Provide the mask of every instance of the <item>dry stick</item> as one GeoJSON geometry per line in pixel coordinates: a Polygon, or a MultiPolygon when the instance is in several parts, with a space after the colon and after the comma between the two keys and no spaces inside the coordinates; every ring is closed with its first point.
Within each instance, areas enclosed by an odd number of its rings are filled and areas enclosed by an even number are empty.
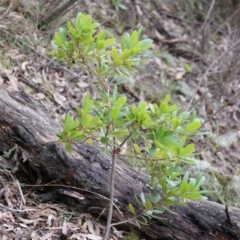
{"type": "MultiPolygon", "coordinates": [[[[218,113],[225,107],[227,106],[225,105],[224,105],[220,107],[216,112],[211,115],[210,114],[210,118],[209,116],[207,120],[205,120],[205,122],[201,125],[203,126],[214,116],[218,113]]],[[[229,102],[231,102],[238,98],[240,95],[240,91],[239,93],[234,96],[234,97],[229,100],[229,102]]]]}
{"type": "MultiPolygon", "coordinates": [[[[223,90],[225,86],[229,83],[229,81],[225,81],[227,82],[224,82],[218,90],[218,91],[211,96],[211,98],[214,98],[218,93],[219,95],[219,91],[223,90]]],[[[195,101],[195,106],[197,105],[199,101],[201,101],[202,98],[206,98],[205,97],[207,94],[208,93],[210,92],[209,88],[199,99],[195,101]]],[[[233,67],[235,68],[226,69],[228,70],[222,70],[208,73],[210,74],[219,73],[228,71],[237,69],[237,67],[233,67]]]]}
{"type": "Polygon", "coordinates": [[[202,53],[205,54],[206,46],[208,42],[209,36],[210,35],[209,32],[209,25],[211,16],[216,0],[213,0],[211,3],[211,4],[206,17],[204,22],[201,28],[202,36],[201,47],[202,45],[202,53]]]}
{"type": "Polygon", "coordinates": [[[52,12],[45,17],[40,23],[40,27],[41,26],[45,24],[48,24],[55,20],[57,18],[63,13],[67,11],[69,7],[77,2],[79,0],[69,0],[69,1],[65,3],[57,8],[52,12]]]}
{"type": "Polygon", "coordinates": [[[112,161],[111,178],[110,195],[110,200],[108,216],[107,223],[106,234],[105,232],[104,240],[107,240],[108,238],[111,227],[112,216],[113,212],[114,196],[114,192],[115,188],[114,185],[116,165],[116,151],[114,148],[112,155],[112,161]]]}
{"type": "Polygon", "coordinates": [[[227,53],[235,47],[240,43],[240,40],[239,40],[236,42],[229,48],[231,49],[229,49],[224,52],[216,59],[212,62],[203,75],[199,80],[199,82],[194,93],[192,98],[190,100],[188,105],[187,110],[189,110],[193,101],[195,96],[196,96],[197,92],[199,89],[199,88],[203,81],[204,80],[206,79],[208,74],[210,70],[214,65],[217,62],[227,53]]]}
{"type": "Polygon", "coordinates": [[[217,29],[213,34],[213,36],[215,36],[225,24],[233,19],[240,11],[240,4],[239,6],[230,17],[229,17],[221,24],[220,25],[217,29]]]}
{"type": "Polygon", "coordinates": [[[8,14],[10,11],[12,7],[13,3],[15,3],[16,0],[12,0],[7,9],[0,18],[0,22],[7,14],[8,16],[8,14]]]}
{"type": "Polygon", "coordinates": [[[207,15],[203,24],[201,28],[203,30],[204,32],[204,30],[207,26],[207,24],[209,24],[210,17],[213,10],[214,6],[216,2],[216,0],[213,0],[208,11],[207,15]]]}

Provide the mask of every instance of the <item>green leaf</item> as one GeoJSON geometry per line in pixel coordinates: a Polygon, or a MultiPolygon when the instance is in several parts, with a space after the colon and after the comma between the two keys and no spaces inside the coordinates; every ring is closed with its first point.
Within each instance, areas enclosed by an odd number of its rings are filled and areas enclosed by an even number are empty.
{"type": "Polygon", "coordinates": [[[104,40],[99,40],[98,42],[97,40],[96,47],[99,51],[100,50],[104,48],[104,44],[105,44],[104,40]]]}
{"type": "Polygon", "coordinates": [[[171,99],[169,94],[165,96],[164,101],[167,105],[168,104],[170,100],[171,99]]]}
{"type": "Polygon", "coordinates": [[[192,72],[192,68],[189,64],[185,63],[184,64],[183,66],[185,71],[188,72],[192,72]]]}
{"type": "Polygon", "coordinates": [[[67,130],[71,130],[77,128],[79,125],[79,121],[73,121],[69,123],[66,127],[67,130]]]}
{"type": "Polygon", "coordinates": [[[188,190],[188,183],[186,181],[182,181],[180,185],[180,194],[182,194],[182,195],[186,193],[188,190]]]}
{"type": "Polygon", "coordinates": [[[116,83],[114,86],[114,88],[112,96],[112,103],[114,104],[116,101],[118,92],[116,83]]]}
{"type": "Polygon", "coordinates": [[[160,113],[162,114],[167,112],[168,108],[168,106],[166,102],[162,102],[160,105],[160,113]]]}
{"type": "Polygon", "coordinates": [[[111,118],[114,120],[116,120],[118,117],[120,113],[120,112],[119,108],[114,107],[113,109],[112,107],[111,114],[111,118]]]}
{"type": "Polygon", "coordinates": [[[141,26],[138,31],[138,39],[140,39],[143,29],[143,26],[141,26]]]}
{"type": "Polygon", "coordinates": [[[150,201],[154,204],[155,204],[161,200],[161,198],[160,194],[152,195],[154,194],[150,193],[149,196],[150,201]]]}
{"type": "Polygon", "coordinates": [[[67,128],[69,124],[73,121],[72,118],[68,112],[65,116],[64,124],[64,128],[67,128]]]}
{"type": "Polygon", "coordinates": [[[152,205],[150,201],[146,201],[144,205],[147,210],[151,210],[152,209],[152,205]]]}
{"type": "Polygon", "coordinates": [[[66,30],[65,29],[60,27],[59,31],[59,35],[61,39],[63,44],[65,43],[66,39],[66,30]]]}
{"type": "Polygon", "coordinates": [[[206,178],[201,174],[200,173],[196,180],[195,187],[196,188],[198,188],[204,183],[206,178]]]}
{"type": "Polygon", "coordinates": [[[114,105],[114,107],[119,107],[123,106],[126,102],[126,97],[122,96],[120,97],[116,100],[116,101],[114,105]]]}
{"type": "Polygon", "coordinates": [[[181,157],[185,157],[192,153],[194,150],[194,144],[188,144],[186,147],[181,150],[180,155],[181,157]]]}
{"type": "Polygon", "coordinates": [[[184,181],[188,182],[189,178],[189,174],[190,173],[186,172],[183,178],[183,182],[184,181]]]}
{"type": "Polygon", "coordinates": [[[71,144],[67,143],[65,145],[66,150],[68,153],[72,152],[73,148],[72,148],[71,144]]]}
{"type": "Polygon", "coordinates": [[[121,137],[129,135],[129,131],[127,130],[123,130],[125,129],[121,130],[116,130],[109,133],[109,136],[117,137],[121,137]]]}
{"type": "Polygon", "coordinates": [[[186,134],[187,133],[191,133],[196,131],[201,127],[201,123],[199,119],[198,121],[197,119],[193,122],[189,123],[185,129],[186,134]]]}
{"type": "Polygon", "coordinates": [[[141,151],[138,145],[139,144],[133,143],[133,145],[135,152],[139,154],[140,155],[142,155],[141,151]]]}
{"type": "Polygon", "coordinates": [[[107,32],[103,30],[100,30],[97,36],[97,42],[101,40],[104,40],[106,38],[107,34],[107,32]]]}
{"type": "Polygon", "coordinates": [[[110,38],[104,41],[104,48],[106,48],[114,44],[116,40],[115,38],[110,38]]]}
{"type": "Polygon", "coordinates": [[[85,112],[82,117],[82,122],[81,122],[84,127],[88,127],[91,123],[93,118],[93,116],[89,114],[85,114],[85,112]]]}
{"type": "Polygon", "coordinates": [[[119,57],[116,47],[112,47],[112,58],[114,62],[116,65],[117,66],[121,66],[123,62],[119,57]]]}
{"type": "Polygon", "coordinates": [[[148,108],[147,103],[144,101],[140,101],[138,107],[138,108],[141,112],[145,112],[148,108]]]}
{"type": "Polygon", "coordinates": [[[129,207],[130,212],[135,215],[136,214],[135,209],[132,204],[133,203],[129,203],[128,207],[129,207]]]}
{"type": "Polygon", "coordinates": [[[77,33],[76,29],[74,28],[70,22],[68,22],[67,25],[68,29],[70,33],[73,37],[76,37],[77,33]]]}
{"type": "Polygon", "coordinates": [[[198,200],[202,199],[202,195],[199,193],[189,193],[183,196],[185,197],[185,198],[194,200],[198,200]]]}
{"type": "Polygon", "coordinates": [[[55,32],[54,37],[54,42],[58,47],[62,47],[63,45],[61,37],[60,37],[58,32],[55,32]]]}
{"type": "Polygon", "coordinates": [[[131,56],[131,51],[128,49],[124,49],[121,55],[121,57],[124,61],[125,60],[131,56]]]}
{"type": "Polygon", "coordinates": [[[149,49],[152,45],[153,41],[150,39],[145,39],[141,41],[140,49],[141,51],[149,49]]]}
{"type": "Polygon", "coordinates": [[[100,142],[104,144],[106,144],[108,142],[109,138],[107,137],[101,137],[100,142]]]}
{"type": "Polygon", "coordinates": [[[135,140],[136,139],[140,136],[139,135],[140,132],[138,128],[134,128],[131,136],[133,140],[134,139],[135,140]]]}
{"type": "Polygon", "coordinates": [[[130,48],[133,48],[138,41],[138,34],[136,30],[134,30],[131,35],[130,40],[130,48]]]}
{"type": "Polygon", "coordinates": [[[164,198],[163,203],[169,206],[173,206],[174,205],[174,201],[170,199],[165,199],[164,198]]]}
{"type": "Polygon", "coordinates": [[[146,201],[144,194],[142,193],[144,192],[141,192],[140,197],[143,204],[144,206],[146,201]]]}

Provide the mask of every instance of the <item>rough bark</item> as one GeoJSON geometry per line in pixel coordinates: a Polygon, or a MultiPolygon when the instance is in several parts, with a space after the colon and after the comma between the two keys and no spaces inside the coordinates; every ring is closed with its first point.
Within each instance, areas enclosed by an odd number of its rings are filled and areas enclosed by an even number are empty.
{"type": "MultiPolygon", "coordinates": [[[[99,214],[106,208],[109,202],[109,184],[111,165],[109,157],[104,154],[100,148],[84,144],[80,145],[74,145],[74,151],[69,155],[57,140],[55,134],[60,130],[61,126],[47,114],[42,107],[35,104],[24,94],[13,92],[9,92],[0,87],[0,151],[6,150],[17,144],[25,160],[24,164],[29,164],[45,182],[55,181],[55,182],[77,187],[83,189],[79,191],[83,197],[79,199],[79,205],[85,207],[87,211],[99,214]]],[[[240,239],[240,209],[234,208],[229,208],[231,223],[226,219],[225,206],[215,203],[207,201],[200,202],[189,202],[187,206],[175,206],[170,209],[178,214],[176,215],[166,212],[163,216],[167,220],[149,220],[148,226],[142,226],[141,231],[150,237],[154,239],[195,240],[193,239],[206,240],[211,240],[240,239]]],[[[116,168],[115,203],[118,208],[114,209],[113,220],[117,222],[131,217],[128,211],[127,205],[130,202],[137,206],[134,195],[140,196],[141,191],[148,195],[149,189],[147,184],[148,180],[148,176],[135,171],[120,160],[119,160],[116,168]]],[[[7,162],[1,161],[0,166],[10,166],[7,162]]],[[[134,226],[134,221],[127,224],[134,226]]],[[[107,210],[103,214],[106,218],[107,210]]]]}

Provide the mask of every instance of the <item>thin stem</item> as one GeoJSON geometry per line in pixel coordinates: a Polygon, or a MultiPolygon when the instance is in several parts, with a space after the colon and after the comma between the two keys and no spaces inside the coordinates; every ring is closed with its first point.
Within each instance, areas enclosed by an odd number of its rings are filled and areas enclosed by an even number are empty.
{"type": "Polygon", "coordinates": [[[108,238],[111,227],[112,216],[113,212],[114,198],[114,194],[115,186],[114,188],[115,172],[116,158],[116,154],[114,150],[112,153],[112,163],[111,176],[110,193],[110,199],[108,215],[107,224],[106,232],[104,238],[104,240],[107,240],[108,238]]]}
{"type": "Polygon", "coordinates": [[[82,63],[95,75],[102,84],[105,89],[107,92],[108,95],[109,93],[109,87],[97,72],[92,67],[87,64],[83,57],[82,58],[82,63]]]}

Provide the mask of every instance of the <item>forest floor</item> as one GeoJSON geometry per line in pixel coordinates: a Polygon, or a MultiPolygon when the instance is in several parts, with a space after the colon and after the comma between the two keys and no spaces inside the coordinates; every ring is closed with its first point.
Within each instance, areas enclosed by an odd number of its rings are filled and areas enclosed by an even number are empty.
{"type": "MultiPolygon", "coordinates": [[[[57,63],[45,53],[51,49],[51,39],[59,26],[75,16],[79,12],[88,13],[113,35],[120,37],[124,33],[142,25],[144,26],[144,36],[153,39],[154,45],[136,74],[131,77],[122,77],[118,79],[112,79],[111,84],[118,84],[123,94],[127,94],[133,103],[142,99],[154,103],[159,103],[166,94],[170,94],[174,103],[178,103],[182,109],[194,111],[200,118],[203,124],[200,134],[194,140],[198,153],[195,158],[200,161],[189,169],[193,175],[203,171],[209,178],[206,188],[217,191],[209,199],[233,206],[240,207],[240,82],[239,62],[240,50],[237,32],[232,29],[230,23],[221,19],[210,24],[205,19],[205,12],[199,17],[202,21],[195,17],[201,10],[199,5],[194,8],[186,9],[182,4],[153,1],[119,1],[120,5],[113,1],[84,1],[80,6],[76,6],[50,24],[39,29],[39,24],[44,15],[51,12],[54,7],[54,1],[49,1],[43,6],[37,1],[6,1],[0,0],[0,85],[14,91],[20,91],[29,95],[36,101],[45,106],[51,116],[61,121],[67,111],[74,112],[75,107],[80,105],[84,92],[91,92],[94,99],[101,98],[101,93],[92,76],[87,75],[78,65],[71,69],[57,63]]],[[[0,174],[0,178],[3,185],[1,190],[0,207],[0,239],[7,239],[13,238],[17,239],[56,239],[57,234],[61,233],[63,237],[67,235],[69,239],[101,239],[101,234],[104,227],[104,222],[95,223],[95,217],[87,213],[77,213],[76,209],[69,209],[65,204],[44,203],[38,202],[35,198],[35,192],[26,186],[22,187],[27,204],[23,214],[20,210],[17,219],[13,209],[20,209],[19,203],[22,199],[16,179],[10,184],[6,179],[5,173],[0,174]],[[35,212],[27,211],[27,208],[34,208],[35,212]],[[18,238],[19,234],[24,237],[18,238]]],[[[125,233],[116,229],[111,239],[120,239],[125,233]]]]}

